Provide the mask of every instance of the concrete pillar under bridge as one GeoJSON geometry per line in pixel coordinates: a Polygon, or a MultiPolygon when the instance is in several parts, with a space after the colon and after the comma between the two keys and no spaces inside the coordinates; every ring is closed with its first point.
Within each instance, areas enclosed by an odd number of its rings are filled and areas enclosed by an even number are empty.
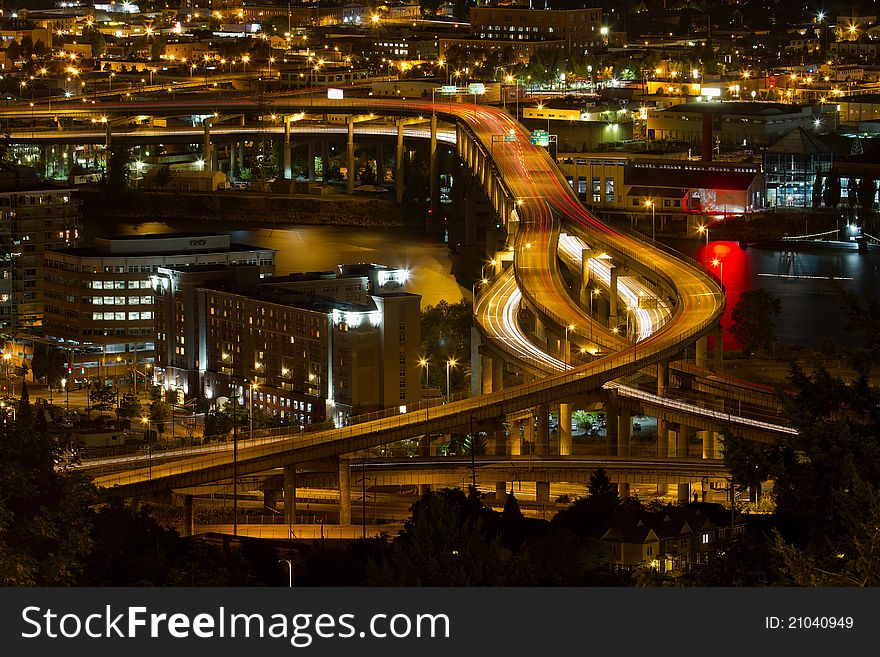
{"type": "Polygon", "coordinates": [[[716,372],[722,371],[723,365],[723,327],[719,324],[713,333],[714,338],[713,357],[714,357],[713,368],[716,372]]]}
{"type": "Polygon", "coordinates": [[[496,489],[495,496],[496,502],[501,503],[505,503],[507,495],[506,480],[501,482],[496,482],[496,489]]]}
{"type": "MultiPolygon", "coordinates": [[[[630,412],[625,410],[620,410],[618,416],[617,455],[623,457],[630,457],[631,451],[632,416],[630,412]]],[[[607,421],[606,423],[606,431],[607,429],[607,421]]]]}
{"type": "Polygon", "coordinates": [[[210,168],[213,155],[213,148],[210,130],[211,124],[209,120],[204,120],[203,123],[204,135],[203,142],[203,158],[206,167],[210,168]]]}
{"type": "Polygon", "coordinates": [[[284,520],[286,524],[291,525],[295,524],[296,504],[296,474],[295,465],[285,465],[283,471],[283,486],[284,508],[284,520]]]}
{"type": "Polygon", "coordinates": [[[664,360],[657,363],[657,395],[661,397],[666,397],[669,384],[669,361],[664,360]]]}
{"type": "Polygon", "coordinates": [[[705,336],[701,336],[696,342],[695,350],[696,348],[695,360],[696,366],[704,368],[708,366],[708,338],[705,336]]]}
{"type": "Polygon", "coordinates": [[[560,403],[559,408],[559,420],[558,424],[559,440],[559,454],[562,456],[567,456],[572,454],[572,429],[571,425],[572,409],[571,404],[565,403],[560,403]]]}
{"type": "Polygon", "coordinates": [[[702,441],[702,459],[715,459],[720,458],[720,454],[718,442],[719,434],[711,430],[697,432],[702,441]]]}
{"type": "Polygon", "coordinates": [[[405,120],[397,120],[397,137],[395,161],[395,190],[397,203],[403,202],[404,190],[404,130],[405,120]]]}
{"type": "Polygon", "coordinates": [[[354,190],[355,176],[355,158],[354,135],[354,121],[353,117],[349,117],[347,121],[347,190],[349,194],[353,194],[354,190]]]}
{"type": "Polygon", "coordinates": [[[287,116],[283,116],[284,130],[284,138],[282,146],[283,177],[288,180],[292,178],[291,155],[291,146],[290,139],[291,135],[290,124],[291,117],[287,116]]]}
{"type": "MultiPolygon", "coordinates": [[[[419,439],[419,457],[430,457],[432,454],[432,443],[431,436],[426,434],[419,439]]],[[[431,488],[430,484],[419,484],[419,495],[424,495],[430,492],[431,488]]]]}
{"type": "Polygon", "coordinates": [[[307,145],[307,176],[309,181],[315,181],[316,177],[315,164],[315,145],[314,141],[309,141],[307,145]]]}
{"type": "Polygon", "coordinates": [[[616,455],[617,451],[617,441],[619,422],[619,406],[617,390],[612,388],[606,391],[606,398],[604,406],[606,421],[606,455],[611,456],[616,455]]]}
{"type": "Polygon", "coordinates": [[[440,177],[439,170],[439,160],[437,150],[437,119],[436,115],[432,115],[430,125],[430,163],[429,167],[430,187],[430,208],[431,214],[436,215],[439,210],[440,195],[439,190],[440,177]]]}
{"type": "Polygon", "coordinates": [[[375,171],[377,183],[378,185],[382,185],[385,179],[384,152],[383,142],[379,140],[375,142],[375,155],[376,171],[375,171]]]}
{"type": "Polygon", "coordinates": [[[328,180],[329,165],[330,157],[330,145],[327,138],[323,138],[321,141],[321,152],[322,174],[322,181],[326,184],[328,180]]]}
{"type": "Polygon", "coordinates": [[[352,512],[351,505],[350,464],[349,460],[344,458],[338,458],[339,502],[339,525],[350,525],[352,512]]]}
{"type": "Polygon", "coordinates": [[[536,491],[536,502],[541,503],[550,503],[550,482],[543,482],[535,481],[536,491]]]}
{"type": "Polygon", "coordinates": [[[549,421],[549,406],[546,404],[539,404],[534,410],[537,419],[536,454],[545,456],[550,454],[549,421]]]}
{"type": "Polygon", "coordinates": [[[277,504],[278,492],[276,489],[267,487],[263,491],[263,500],[264,508],[271,511],[275,511],[277,504]]]}
{"type": "Polygon", "coordinates": [[[691,487],[691,483],[679,483],[677,486],[678,489],[677,494],[677,500],[681,503],[686,503],[690,502],[691,487]]]}

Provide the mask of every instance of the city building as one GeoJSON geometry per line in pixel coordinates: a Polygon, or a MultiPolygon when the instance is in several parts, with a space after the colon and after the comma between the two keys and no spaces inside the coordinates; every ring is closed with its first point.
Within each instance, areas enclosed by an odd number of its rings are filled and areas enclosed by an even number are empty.
{"type": "Polygon", "coordinates": [[[767,201],[770,206],[781,206],[806,208],[813,207],[816,178],[825,176],[830,169],[834,159],[832,149],[815,136],[801,128],[797,128],[784,136],[766,150],[764,157],[764,168],[767,185],[767,201]]]}
{"type": "Polygon", "coordinates": [[[337,271],[299,274],[261,280],[254,266],[205,265],[182,267],[160,267],[153,279],[156,302],[156,381],[169,390],[177,390],[180,401],[201,396],[222,404],[236,394],[242,403],[250,403],[248,395],[253,393],[253,404],[269,414],[278,414],[302,425],[330,420],[341,426],[349,415],[391,408],[403,410],[420,400],[420,296],[404,291],[409,272],[376,265],[340,265],[337,271]]]}
{"type": "Polygon", "coordinates": [[[160,267],[180,265],[254,265],[261,277],[275,274],[275,250],[232,243],[229,234],[196,234],[138,235],[96,239],[93,247],[46,250],[44,283],[45,307],[44,336],[69,351],[68,362],[80,370],[79,375],[109,377],[128,372],[139,363],[149,363],[154,359],[155,338],[153,289],[150,281],[160,267]]]}
{"type": "Polygon", "coordinates": [[[473,50],[509,50],[512,63],[527,63],[540,49],[562,49],[569,56],[575,53],[584,54],[591,46],[606,45],[607,31],[602,28],[602,10],[598,8],[568,9],[533,8],[512,5],[472,6],[470,13],[471,36],[464,38],[441,38],[439,48],[441,57],[445,57],[449,48],[454,47],[466,52],[473,50]]]}
{"type": "Polygon", "coordinates": [[[768,145],[795,128],[814,129],[815,116],[813,107],[763,102],[690,102],[672,106],[665,109],[649,109],[647,113],[647,138],[653,140],[672,140],[684,142],[696,146],[701,145],[707,129],[703,122],[711,121],[712,147],[754,148],[768,145]]]}
{"type": "Polygon", "coordinates": [[[79,239],[80,201],[74,198],[72,189],[45,188],[38,182],[35,170],[28,167],[21,167],[0,173],[0,325],[7,331],[36,329],[43,321],[43,258],[44,251],[75,246],[79,239]]]}
{"type": "Polygon", "coordinates": [[[682,213],[719,215],[746,214],[760,210],[765,206],[767,194],[765,181],[759,165],[722,162],[709,162],[638,156],[631,154],[581,154],[563,153],[556,159],[563,174],[582,200],[592,209],[613,210],[641,214],[647,212],[660,213],[665,215],[682,213]]]}

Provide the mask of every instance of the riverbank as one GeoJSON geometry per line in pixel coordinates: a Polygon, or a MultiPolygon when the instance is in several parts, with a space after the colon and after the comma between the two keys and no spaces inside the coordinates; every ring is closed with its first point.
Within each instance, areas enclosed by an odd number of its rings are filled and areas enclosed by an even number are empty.
{"type": "Polygon", "coordinates": [[[78,192],[83,202],[83,213],[91,217],[132,223],[155,222],[176,223],[181,221],[220,224],[233,228],[246,228],[303,225],[378,228],[405,226],[405,217],[401,206],[391,200],[338,194],[328,196],[294,195],[232,191],[220,192],[174,192],[138,190],[111,196],[99,189],[83,189],[78,192]]]}

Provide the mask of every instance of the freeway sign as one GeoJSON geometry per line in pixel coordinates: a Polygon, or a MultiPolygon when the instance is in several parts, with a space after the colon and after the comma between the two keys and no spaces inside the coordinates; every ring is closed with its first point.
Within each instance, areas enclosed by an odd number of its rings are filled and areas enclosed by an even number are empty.
{"type": "Polygon", "coordinates": [[[454,85],[443,85],[441,88],[441,93],[447,95],[453,95],[457,94],[457,87],[454,85]]]}
{"type": "Polygon", "coordinates": [[[472,83],[468,85],[468,94],[472,94],[479,95],[485,94],[485,84],[481,83],[472,83]]]}
{"type": "Polygon", "coordinates": [[[530,142],[532,145],[543,146],[548,147],[550,141],[548,132],[543,130],[533,130],[530,135],[530,142]]]}
{"type": "Polygon", "coordinates": [[[516,142],[517,140],[516,135],[514,134],[504,135],[504,141],[507,142],[516,142]]]}

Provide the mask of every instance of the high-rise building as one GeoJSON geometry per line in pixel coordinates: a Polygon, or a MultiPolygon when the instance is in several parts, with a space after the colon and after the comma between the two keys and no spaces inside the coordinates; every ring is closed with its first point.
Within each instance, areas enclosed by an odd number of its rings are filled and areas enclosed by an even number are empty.
{"type": "Polygon", "coordinates": [[[255,406],[270,414],[279,414],[303,425],[329,420],[342,424],[347,416],[387,408],[404,408],[419,401],[421,391],[418,361],[420,345],[420,297],[404,291],[409,272],[376,265],[341,265],[337,271],[291,275],[259,281],[255,267],[212,266],[160,267],[154,280],[156,300],[156,381],[169,390],[178,390],[179,401],[201,396],[224,403],[234,394],[244,403],[252,392],[255,406]]]}
{"type": "Polygon", "coordinates": [[[9,334],[38,329],[43,322],[43,305],[42,286],[45,250],[74,247],[79,239],[80,200],[73,198],[74,189],[44,188],[38,180],[34,169],[22,167],[14,170],[0,172],[0,327],[9,334]]]}
{"type": "Polygon", "coordinates": [[[151,279],[160,267],[190,265],[254,265],[260,277],[275,274],[275,250],[232,243],[228,234],[148,234],[95,239],[94,246],[45,251],[45,317],[43,331],[46,338],[69,351],[68,363],[88,376],[111,377],[127,373],[139,363],[152,363],[155,348],[154,303],[151,279]]]}

